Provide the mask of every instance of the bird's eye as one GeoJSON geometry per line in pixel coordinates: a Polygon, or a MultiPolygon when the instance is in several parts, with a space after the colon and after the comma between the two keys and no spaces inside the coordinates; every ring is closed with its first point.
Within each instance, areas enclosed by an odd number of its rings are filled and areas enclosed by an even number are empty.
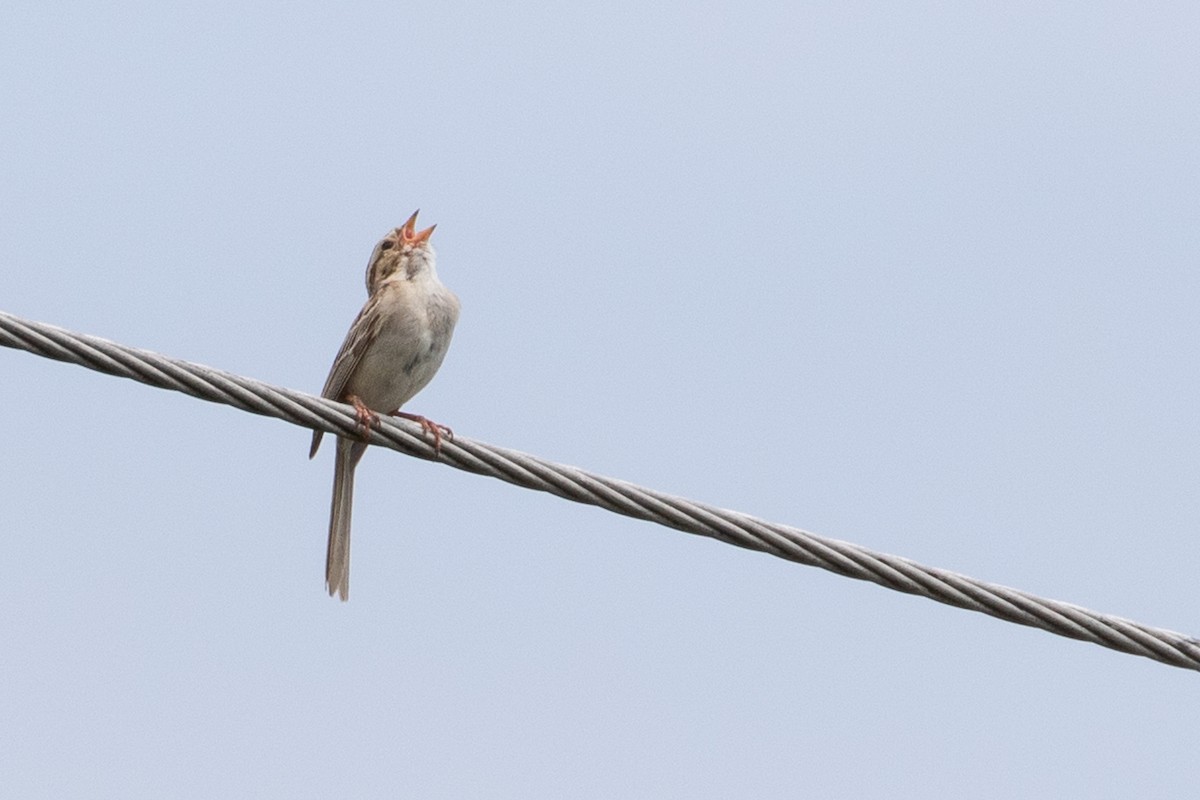
{"type": "Polygon", "coordinates": [[[394,240],[386,239],[380,243],[380,251],[391,249],[395,244],[394,240]]]}

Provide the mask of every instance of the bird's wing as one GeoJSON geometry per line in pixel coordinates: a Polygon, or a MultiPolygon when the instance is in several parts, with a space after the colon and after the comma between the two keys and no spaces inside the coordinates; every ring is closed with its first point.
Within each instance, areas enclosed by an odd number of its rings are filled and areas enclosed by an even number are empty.
{"type": "MultiPolygon", "coordinates": [[[[379,292],[369,298],[352,324],[334,361],[321,393],[322,397],[334,400],[340,400],[350,378],[372,342],[378,335],[383,322],[383,317],[379,312],[379,292]]],[[[310,459],[317,452],[323,433],[318,429],[314,434],[310,452],[310,459]]]]}

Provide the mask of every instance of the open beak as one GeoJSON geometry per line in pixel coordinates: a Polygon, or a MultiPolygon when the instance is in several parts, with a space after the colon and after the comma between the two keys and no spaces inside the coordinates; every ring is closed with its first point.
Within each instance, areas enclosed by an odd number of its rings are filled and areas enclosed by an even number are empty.
{"type": "Polygon", "coordinates": [[[415,245],[426,242],[430,237],[436,227],[436,224],[422,231],[415,231],[416,220],[419,213],[419,209],[410,216],[401,228],[401,232],[403,241],[410,244],[415,245]]]}

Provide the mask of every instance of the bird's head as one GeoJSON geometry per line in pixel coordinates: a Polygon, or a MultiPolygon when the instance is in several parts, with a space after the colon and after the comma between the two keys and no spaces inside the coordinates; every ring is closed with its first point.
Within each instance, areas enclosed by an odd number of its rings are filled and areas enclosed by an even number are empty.
{"type": "Polygon", "coordinates": [[[433,266],[435,254],[429,241],[436,225],[417,232],[416,223],[419,210],[414,212],[404,224],[390,232],[377,244],[370,258],[366,274],[367,293],[372,294],[382,281],[398,274],[410,279],[433,266]]]}

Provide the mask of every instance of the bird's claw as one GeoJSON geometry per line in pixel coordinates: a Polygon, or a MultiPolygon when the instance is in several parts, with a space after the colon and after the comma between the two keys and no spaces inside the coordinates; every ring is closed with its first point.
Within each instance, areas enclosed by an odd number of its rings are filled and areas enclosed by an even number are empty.
{"type": "Polygon", "coordinates": [[[414,421],[421,425],[423,434],[433,434],[435,455],[440,457],[441,438],[453,439],[454,435],[451,428],[434,422],[423,416],[401,411],[397,409],[391,415],[414,421]]]}
{"type": "Polygon", "coordinates": [[[378,426],[380,421],[378,414],[373,411],[368,407],[356,396],[352,395],[348,399],[355,409],[358,423],[362,428],[362,437],[365,442],[369,440],[372,426],[378,426]]]}

